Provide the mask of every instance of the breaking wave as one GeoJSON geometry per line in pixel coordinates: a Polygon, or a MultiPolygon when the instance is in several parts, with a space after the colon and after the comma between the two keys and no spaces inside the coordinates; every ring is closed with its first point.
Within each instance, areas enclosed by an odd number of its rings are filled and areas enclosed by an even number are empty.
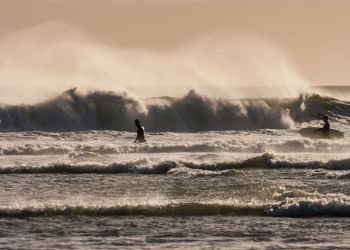
{"type": "Polygon", "coordinates": [[[112,92],[92,92],[86,95],[79,95],[74,88],[51,100],[34,105],[1,106],[0,110],[1,126],[1,131],[26,131],[31,130],[56,131],[98,130],[109,129],[123,131],[134,131],[133,120],[137,117],[141,119],[149,131],[154,132],[166,131],[183,132],[192,132],[216,130],[252,129],[275,128],[288,128],[292,126],[294,121],[311,120],[311,114],[320,113],[326,113],[335,118],[347,118],[350,113],[350,104],[335,99],[322,97],[317,95],[308,95],[302,96],[297,99],[248,99],[236,100],[212,99],[191,91],[181,98],[158,98],[141,101],[124,94],[116,94],[112,92]]]}
{"type": "Polygon", "coordinates": [[[234,161],[215,162],[182,161],[164,160],[148,158],[135,161],[123,162],[116,162],[107,164],[101,163],[77,163],[73,162],[65,163],[53,163],[41,165],[37,163],[31,165],[1,166],[0,169],[0,174],[23,174],[52,173],[81,174],[91,173],[116,174],[121,174],[125,173],[134,174],[181,174],[185,173],[191,175],[229,175],[238,174],[240,170],[249,169],[267,169],[290,168],[313,169],[344,170],[350,170],[350,158],[345,159],[322,161],[302,161],[295,159],[282,159],[271,154],[266,153],[261,155],[251,157],[247,159],[234,161]]]}
{"type": "MultiPolygon", "coordinates": [[[[49,155],[68,154],[73,157],[75,155],[99,155],[114,154],[137,153],[154,153],[199,152],[237,152],[241,153],[288,152],[330,153],[334,152],[341,153],[347,153],[350,146],[350,142],[343,140],[312,140],[302,137],[297,133],[294,139],[282,139],[279,141],[266,141],[254,142],[250,140],[240,140],[237,135],[232,136],[229,140],[221,139],[206,141],[178,142],[174,141],[168,142],[149,142],[146,144],[115,144],[111,143],[99,144],[80,142],[69,143],[69,139],[64,143],[47,143],[39,142],[23,143],[23,142],[0,145],[0,155],[49,155]]],[[[56,136],[64,139],[65,135],[59,132],[56,136]]],[[[128,136],[132,138],[134,134],[128,136]]]]}
{"type": "Polygon", "coordinates": [[[245,202],[238,200],[216,200],[193,202],[179,201],[147,202],[143,203],[110,201],[106,202],[91,202],[86,203],[76,202],[71,202],[65,203],[64,201],[48,202],[43,203],[37,202],[25,204],[17,204],[0,207],[0,217],[28,217],[43,216],[47,217],[56,216],[212,216],[216,215],[231,216],[261,216],[284,217],[312,217],[317,216],[340,217],[350,217],[350,198],[343,194],[331,194],[309,193],[297,190],[283,193],[274,200],[262,202],[264,201],[245,202]]]}
{"type": "Polygon", "coordinates": [[[322,170],[324,171],[319,171],[311,173],[312,176],[322,177],[326,177],[332,179],[349,179],[350,177],[350,171],[346,170],[342,171],[334,171],[322,170]]]}
{"type": "Polygon", "coordinates": [[[280,198],[282,201],[277,205],[272,207],[269,212],[269,215],[279,217],[310,217],[317,216],[340,217],[350,217],[350,197],[340,193],[322,194],[317,192],[311,193],[300,191],[298,192],[294,192],[282,194],[280,198]]]}
{"type": "Polygon", "coordinates": [[[47,206],[16,208],[0,208],[0,217],[22,217],[45,216],[72,216],[76,215],[95,216],[133,216],[137,215],[150,216],[200,216],[223,215],[263,215],[267,207],[249,207],[233,205],[196,203],[182,203],[178,204],[174,203],[175,204],[159,205],[132,205],[110,206],[47,206]]]}

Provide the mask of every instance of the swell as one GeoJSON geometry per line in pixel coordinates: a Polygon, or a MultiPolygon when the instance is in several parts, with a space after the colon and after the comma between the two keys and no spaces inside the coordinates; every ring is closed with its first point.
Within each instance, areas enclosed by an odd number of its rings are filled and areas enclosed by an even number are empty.
{"type": "Polygon", "coordinates": [[[166,98],[160,98],[161,100],[150,102],[143,102],[125,94],[116,94],[112,92],[103,92],[97,91],[84,95],[77,94],[76,89],[70,89],[54,99],[34,105],[2,106],[0,109],[1,131],[26,131],[31,130],[56,131],[98,130],[109,129],[123,131],[134,131],[133,121],[136,117],[142,120],[148,131],[155,132],[167,131],[182,132],[193,132],[214,130],[257,129],[269,128],[273,129],[288,128],[292,126],[294,121],[301,121],[313,119],[311,115],[316,113],[328,114],[335,119],[342,117],[348,118],[350,114],[350,104],[336,99],[328,98],[317,95],[303,95],[296,99],[249,99],[235,100],[213,99],[199,94],[192,90],[186,95],[178,99],[166,98]]]}
{"type": "Polygon", "coordinates": [[[0,207],[0,217],[14,217],[18,218],[43,216],[47,217],[58,216],[218,216],[259,216],[282,217],[313,217],[317,216],[336,217],[350,217],[350,200],[348,196],[341,194],[326,194],[298,192],[290,192],[282,195],[274,201],[249,203],[237,201],[232,203],[223,201],[199,202],[166,202],[155,204],[150,203],[142,204],[133,203],[109,204],[109,202],[84,204],[75,205],[70,203],[64,204],[37,203],[26,205],[24,204],[20,205],[0,207]]]}
{"type": "Polygon", "coordinates": [[[35,207],[13,208],[0,208],[0,217],[22,217],[45,216],[72,216],[76,215],[95,216],[135,216],[139,215],[146,216],[201,216],[224,215],[262,215],[267,212],[265,210],[268,208],[263,206],[249,207],[233,205],[214,204],[196,203],[182,203],[178,204],[156,205],[132,205],[110,206],[47,206],[35,207]]]}
{"type": "Polygon", "coordinates": [[[179,161],[163,161],[159,159],[143,159],[135,161],[125,162],[116,162],[107,164],[99,163],[59,163],[27,165],[5,166],[0,166],[0,174],[36,174],[40,173],[47,174],[57,173],[70,174],[85,174],[89,173],[110,174],[174,174],[179,173],[196,174],[196,169],[198,174],[209,175],[230,175],[240,172],[228,171],[229,170],[260,169],[294,168],[309,169],[350,170],[350,158],[337,160],[321,161],[298,161],[294,159],[286,160],[282,160],[270,154],[261,154],[263,155],[254,156],[244,160],[234,161],[217,162],[179,161]],[[220,173],[221,170],[225,172],[220,173]]]}

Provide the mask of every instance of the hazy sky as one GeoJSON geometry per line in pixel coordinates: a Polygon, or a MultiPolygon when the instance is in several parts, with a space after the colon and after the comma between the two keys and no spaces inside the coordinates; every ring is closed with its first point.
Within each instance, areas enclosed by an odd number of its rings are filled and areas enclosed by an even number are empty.
{"type": "MultiPolygon", "coordinates": [[[[309,81],[315,84],[350,84],[350,78],[349,68],[350,64],[350,1],[346,0],[0,0],[0,42],[15,34],[28,31],[28,29],[48,23],[61,23],[66,25],[104,46],[114,48],[140,49],[154,53],[168,53],[193,42],[217,34],[221,37],[254,37],[261,39],[282,51],[301,74],[309,81]]],[[[53,31],[52,39],[59,35],[57,31],[53,31]]],[[[19,37],[23,42],[20,46],[26,46],[26,41],[19,37]]]]}

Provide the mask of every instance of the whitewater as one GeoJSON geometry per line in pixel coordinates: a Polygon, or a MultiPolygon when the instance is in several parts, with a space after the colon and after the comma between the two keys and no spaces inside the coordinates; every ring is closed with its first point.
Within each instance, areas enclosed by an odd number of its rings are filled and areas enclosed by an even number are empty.
{"type": "Polygon", "coordinates": [[[303,94],[296,98],[274,99],[242,99],[238,100],[216,99],[192,91],[180,98],[164,97],[137,99],[125,93],[103,92],[77,93],[76,89],[71,89],[52,99],[33,105],[4,105],[0,107],[1,130],[0,135],[0,243],[3,248],[26,249],[35,248],[62,249],[162,248],[297,249],[346,249],[349,245],[350,201],[350,127],[350,103],[345,100],[314,94],[303,94]],[[331,127],[346,133],[342,139],[311,139],[300,136],[299,129],[311,126],[323,126],[314,114],[327,114],[330,118],[331,127]],[[137,132],[132,122],[139,117],[146,129],[146,143],[133,143],[137,132]]]}

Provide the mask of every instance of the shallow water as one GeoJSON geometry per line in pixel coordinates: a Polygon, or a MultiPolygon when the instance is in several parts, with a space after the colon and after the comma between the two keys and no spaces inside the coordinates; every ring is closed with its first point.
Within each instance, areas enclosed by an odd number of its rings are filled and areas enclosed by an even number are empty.
{"type": "Polygon", "coordinates": [[[179,217],[146,217],[142,216],[132,217],[128,216],[124,217],[97,217],[83,216],[65,217],[60,216],[56,217],[32,217],[20,219],[1,218],[0,223],[1,227],[0,236],[0,243],[3,248],[22,249],[36,248],[55,249],[59,248],[66,249],[114,249],[118,247],[125,249],[132,248],[188,248],[201,249],[205,248],[254,249],[348,249],[350,243],[348,235],[350,220],[346,218],[314,218],[302,219],[254,217],[247,216],[239,217],[235,216],[179,217]]]}
{"type": "MultiPolygon", "coordinates": [[[[0,190],[0,243],[3,248],[21,249],[52,248],[94,249],[123,248],[168,248],[293,249],[348,249],[350,230],[350,193],[349,189],[350,169],[349,137],[339,140],[313,140],[301,137],[295,129],[283,130],[262,130],[192,133],[161,133],[147,134],[148,144],[131,144],[134,133],[108,131],[97,131],[58,133],[35,132],[1,133],[0,190]]],[[[348,133],[347,128],[339,124],[338,129],[348,133]]]]}

